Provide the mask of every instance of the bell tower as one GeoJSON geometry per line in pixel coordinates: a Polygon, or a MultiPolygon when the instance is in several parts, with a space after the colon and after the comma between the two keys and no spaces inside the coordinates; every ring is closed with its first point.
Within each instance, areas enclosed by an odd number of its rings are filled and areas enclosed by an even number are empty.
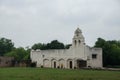
{"type": "Polygon", "coordinates": [[[74,33],[74,35],[72,44],[73,46],[77,46],[84,45],[85,41],[83,35],[82,36],[82,31],[78,28],[77,28],[74,33]]]}
{"type": "Polygon", "coordinates": [[[80,58],[78,59],[85,60],[86,59],[85,48],[86,44],[85,46],[85,40],[82,34],[82,31],[78,28],[77,28],[74,33],[74,35],[72,41],[72,48],[74,56],[80,58]]]}

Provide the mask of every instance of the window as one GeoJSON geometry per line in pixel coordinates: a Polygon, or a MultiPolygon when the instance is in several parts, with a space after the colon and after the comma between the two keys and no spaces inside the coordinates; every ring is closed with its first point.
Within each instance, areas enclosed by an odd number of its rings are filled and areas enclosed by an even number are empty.
{"type": "Polygon", "coordinates": [[[45,56],[46,55],[42,55],[43,59],[45,56]]]}
{"type": "Polygon", "coordinates": [[[96,59],[97,58],[97,54],[92,54],[92,59],[96,59]]]}
{"type": "Polygon", "coordinates": [[[77,42],[75,39],[75,42],[74,40],[76,46],[77,42]]]}
{"type": "Polygon", "coordinates": [[[81,43],[80,39],[79,41],[79,45],[81,43]]]}

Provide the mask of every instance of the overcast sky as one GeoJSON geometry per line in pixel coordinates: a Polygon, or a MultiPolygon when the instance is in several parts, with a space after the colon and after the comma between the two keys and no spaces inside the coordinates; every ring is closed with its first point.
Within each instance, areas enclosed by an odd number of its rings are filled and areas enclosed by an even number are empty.
{"type": "Polygon", "coordinates": [[[0,0],[0,37],[4,37],[12,40],[17,48],[18,47],[22,46],[23,47],[34,45],[32,44],[40,42],[43,43],[47,43],[51,41],[56,39],[63,43],[67,44],[72,42],[72,38],[77,27],[79,27],[82,31],[85,38],[86,44],[90,46],[93,46],[98,37],[105,38],[103,39],[110,40],[120,40],[120,0],[0,0]]]}

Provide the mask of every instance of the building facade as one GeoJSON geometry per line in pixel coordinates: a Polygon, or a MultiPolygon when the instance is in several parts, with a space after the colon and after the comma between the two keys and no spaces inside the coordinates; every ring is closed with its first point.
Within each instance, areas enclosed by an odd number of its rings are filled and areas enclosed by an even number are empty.
{"type": "Polygon", "coordinates": [[[74,36],[72,40],[72,47],[71,45],[69,49],[60,49],[56,50],[58,49],[52,50],[31,50],[30,56],[32,61],[32,62],[36,63],[36,66],[39,67],[54,68],[66,68],[70,69],[79,68],[85,67],[98,68],[102,68],[103,64],[102,63],[102,49],[100,48],[92,48],[88,46],[85,44],[85,40],[82,34],[82,32],[78,27],[74,33],[74,36]]]}

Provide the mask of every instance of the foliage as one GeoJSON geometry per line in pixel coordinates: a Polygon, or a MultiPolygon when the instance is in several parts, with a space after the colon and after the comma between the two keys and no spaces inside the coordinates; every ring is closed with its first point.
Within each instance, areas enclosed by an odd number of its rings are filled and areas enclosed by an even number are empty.
{"type": "Polygon", "coordinates": [[[35,50],[38,49],[44,50],[49,49],[64,49],[65,48],[64,44],[56,40],[55,40],[51,41],[51,42],[46,44],[38,43],[33,45],[32,48],[33,49],[35,50]]]}
{"type": "Polygon", "coordinates": [[[56,40],[52,40],[54,41],[50,41],[52,42],[47,44],[47,49],[64,49],[64,44],[56,40]]]}
{"type": "Polygon", "coordinates": [[[63,69],[52,69],[36,68],[0,68],[0,80],[120,80],[120,72],[118,71],[106,71],[100,70],[102,71],[98,70],[100,71],[96,70],[79,70],[63,69]]]}
{"type": "Polygon", "coordinates": [[[114,41],[105,41],[104,39],[100,38],[99,37],[95,44],[95,47],[101,47],[103,50],[103,62],[104,66],[108,66],[113,65],[111,66],[120,65],[120,41],[112,40],[114,41]]]}
{"type": "Polygon", "coordinates": [[[10,56],[16,58],[14,59],[18,61],[25,60],[29,59],[29,53],[30,55],[29,50],[25,50],[24,48],[20,47],[21,48],[16,48],[10,52],[6,53],[5,56],[10,56]]]}
{"type": "Polygon", "coordinates": [[[36,45],[35,43],[32,47],[32,49],[36,50],[37,49],[45,50],[46,48],[46,44],[38,43],[36,45]]]}
{"type": "Polygon", "coordinates": [[[0,56],[2,56],[6,53],[11,51],[14,47],[14,46],[13,42],[9,39],[4,38],[0,38],[0,56]]]}

